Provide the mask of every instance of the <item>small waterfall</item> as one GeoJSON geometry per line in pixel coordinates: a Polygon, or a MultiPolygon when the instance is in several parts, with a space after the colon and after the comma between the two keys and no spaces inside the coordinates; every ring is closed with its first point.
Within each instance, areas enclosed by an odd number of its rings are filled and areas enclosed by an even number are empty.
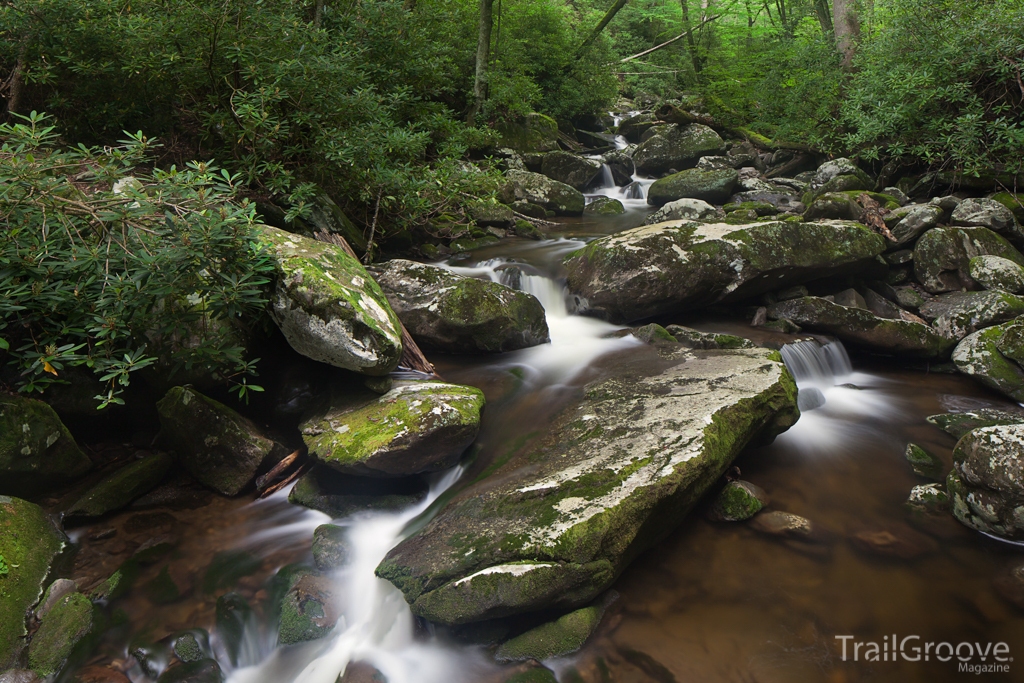
{"type": "Polygon", "coordinates": [[[634,180],[635,181],[626,186],[621,190],[626,199],[640,200],[644,200],[646,197],[643,184],[638,181],[634,180]]]}
{"type": "Polygon", "coordinates": [[[611,169],[609,165],[605,163],[603,163],[601,168],[599,189],[610,189],[616,187],[611,169]]]}
{"type": "Polygon", "coordinates": [[[785,364],[797,381],[798,386],[815,386],[820,389],[835,386],[837,377],[846,377],[854,371],[845,348],[839,341],[832,341],[822,345],[815,341],[807,340],[784,345],[781,352],[785,364]]]}

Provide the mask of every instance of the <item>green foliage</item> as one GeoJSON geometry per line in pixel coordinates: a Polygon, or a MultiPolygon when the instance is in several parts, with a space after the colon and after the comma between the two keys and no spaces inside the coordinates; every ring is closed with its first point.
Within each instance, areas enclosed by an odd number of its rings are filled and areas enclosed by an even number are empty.
{"type": "Polygon", "coordinates": [[[0,577],[8,575],[10,571],[10,567],[1,553],[0,555],[0,577]]]}
{"type": "MultiPolygon", "coordinates": [[[[253,359],[247,359],[235,333],[258,318],[266,302],[263,290],[273,266],[253,241],[254,206],[237,198],[239,178],[206,162],[144,173],[140,166],[157,144],[138,132],[116,147],[61,149],[49,119],[34,113],[21,123],[0,125],[0,221],[7,227],[0,235],[0,328],[9,364],[20,370],[19,390],[40,391],[61,379],[66,367],[87,366],[108,386],[105,394],[96,397],[101,407],[117,402],[132,373],[158,362],[171,372],[196,367],[234,380],[254,373],[253,359]]],[[[253,387],[238,382],[240,395],[253,387]]]]}

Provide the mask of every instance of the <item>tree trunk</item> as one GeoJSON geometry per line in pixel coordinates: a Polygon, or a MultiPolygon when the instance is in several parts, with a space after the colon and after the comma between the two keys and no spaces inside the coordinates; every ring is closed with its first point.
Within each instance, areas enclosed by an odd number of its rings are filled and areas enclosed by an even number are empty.
{"type": "Polygon", "coordinates": [[[686,35],[686,46],[697,80],[701,80],[702,63],[698,51],[697,44],[692,26],[690,21],[688,4],[689,0],[680,0],[682,12],[683,28],[686,35]]]}
{"type": "Polygon", "coordinates": [[[474,102],[467,115],[467,123],[472,126],[475,122],[476,116],[480,111],[487,96],[487,92],[489,69],[489,62],[493,12],[493,0],[480,0],[480,5],[478,29],[478,41],[476,59],[474,86],[474,102]]]}
{"type": "Polygon", "coordinates": [[[814,0],[814,10],[823,34],[830,35],[833,33],[833,28],[831,10],[827,0],[814,0]]]}
{"type": "Polygon", "coordinates": [[[26,63],[28,50],[28,40],[27,35],[22,41],[19,51],[17,61],[11,74],[8,81],[8,89],[6,106],[8,118],[14,118],[10,115],[17,113],[19,107],[23,85],[23,79],[22,75],[26,67],[26,63]]]}
{"type": "Polygon", "coordinates": [[[320,27],[325,4],[325,0],[316,0],[315,4],[314,21],[314,26],[318,28],[320,27]]]}
{"type": "Polygon", "coordinates": [[[578,58],[597,38],[603,30],[611,21],[619,11],[627,4],[628,0],[617,0],[581,45],[575,53],[578,58]]]}
{"type": "Polygon", "coordinates": [[[851,67],[860,33],[860,27],[855,5],[855,0],[833,0],[833,15],[834,31],[837,43],[837,47],[842,57],[842,66],[847,69],[851,67]]]}

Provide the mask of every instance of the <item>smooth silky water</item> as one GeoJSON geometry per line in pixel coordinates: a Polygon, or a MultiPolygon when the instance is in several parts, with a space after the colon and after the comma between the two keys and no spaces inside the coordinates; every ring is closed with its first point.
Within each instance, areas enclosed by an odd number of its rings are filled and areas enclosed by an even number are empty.
{"type": "MultiPolygon", "coordinates": [[[[771,508],[805,516],[818,527],[821,542],[808,544],[761,535],[744,523],[711,523],[696,509],[670,536],[635,561],[613,586],[621,595],[583,651],[546,664],[567,681],[630,683],[643,681],[758,682],[932,681],[959,680],[954,663],[840,662],[837,634],[868,641],[916,634],[923,641],[1006,641],[1013,648],[1024,646],[1024,616],[994,593],[992,578],[1020,555],[1019,551],[968,531],[949,516],[924,522],[911,517],[903,505],[912,486],[921,483],[902,456],[909,440],[927,447],[950,464],[954,440],[924,421],[929,414],[991,406],[1011,406],[965,377],[903,369],[899,363],[849,359],[843,346],[770,334],[774,343],[792,342],[781,351],[800,388],[801,420],[770,446],[744,451],[735,463],[744,478],[764,488],[771,497],[771,508]],[[891,559],[860,550],[848,540],[860,530],[923,533],[938,542],[937,549],[914,560],[891,559]]],[[[546,241],[506,240],[447,267],[459,273],[503,281],[514,259],[523,289],[537,296],[546,309],[552,343],[498,356],[432,356],[445,380],[481,387],[488,398],[481,433],[464,466],[436,476],[425,501],[398,514],[361,514],[335,522],[348,528],[354,561],[332,577],[343,598],[342,614],[332,635],[317,642],[277,648],[274,626],[260,607],[273,590],[272,574],[287,563],[309,561],[312,531],[329,517],[288,504],[285,492],[258,503],[218,498],[194,510],[119,514],[103,524],[123,531],[113,539],[92,526],[78,532],[80,569],[108,575],[120,544],[170,531],[183,539],[169,566],[170,576],[191,589],[185,598],[165,605],[144,588],[157,579],[156,566],[145,568],[135,590],[119,603],[128,620],[101,648],[96,660],[125,659],[129,641],[157,638],[179,629],[203,625],[213,631],[216,596],[231,588],[256,605],[237,661],[232,662],[215,636],[212,647],[230,683],[334,683],[352,661],[370,662],[393,683],[449,683],[504,680],[481,647],[463,644],[413,618],[399,591],[372,573],[389,548],[424,524],[444,503],[445,496],[476,477],[496,457],[541,436],[556,414],[590,381],[610,374],[624,354],[652,354],[652,350],[632,337],[608,338],[617,326],[570,314],[560,261],[590,238],[638,225],[647,210],[631,205],[625,217],[564,220],[546,241]],[[223,586],[209,579],[211,559],[237,556],[250,561],[247,571],[223,586]]],[[[680,320],[700,329],[749,334],[755,331],[735,322],[680,320]]],[[[135,683],[147,681],[138,666],[127,671],[135,683]]],[[[1024,680],[1018,673],[995,680],[1024,680]]]]}

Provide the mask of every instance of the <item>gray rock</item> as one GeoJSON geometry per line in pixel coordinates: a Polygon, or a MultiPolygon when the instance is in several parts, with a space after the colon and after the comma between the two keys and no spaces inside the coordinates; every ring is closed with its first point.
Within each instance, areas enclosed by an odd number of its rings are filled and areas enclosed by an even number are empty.
{"type": "Polygon", "coordinates": [[[924,232],[936,226],[944,216],[945,212],[942,208],[928,204],[918,204],[901,207],[888,213],[884,219],[886,225],[895,239],[890,242],[897,247],[911,244],[924,232]]]}
{"type": "Polygon", "coordinates": [[[735,168],[733,161],[729,156],[706,156],[700,158],[695,167],[702,170],[717,170],[735,168]]]}
{"type": "Polygon", "coordinates": [[[401,589],[415,614],[437,623],[460,624],[544,609],[571,609],[584,605],[605,590],[637,554],[674,526],[720,476],[745,443],[770,438],[793,423],[797,415],[795,385],[783,366],[766,350],[700,352],[660,346],[623,360],[614,376],[585,386],[580,403],[563,410],[549,435],[500,461],[488,477],[460,491],[425,527],[390,551],[376,571],[401,589]]]}
{"type": "Polygon", "coordinates": [[[570,186],[581,191],[587,188],[597,177],[601,171],[601,162],[591,159],[587,159],[571,153],[562,151],[554,151],[544,155],[541,167],[541,173],[551,179],[570,186]]]}
{"type": "Polygon", "coordinates": [[[932,198],[929,202],[929,204],[940,207],[946,211],[951,212],[956,209],[956,208],[962,200],[961,198],[950,195],[949,196],[937,197],[932,198]]]}
{"type": "Polygon", "coordinates": [[[808,189],[812,191],[824,187],[827,183],[840,176],[851,175],[860,177],[868,183],[871,179],[850,159],[842,157],[823,163],[816,171],[809,185],[808,189]]]}
{"type": "Polygon", "coordinates": [[[954,467],[947,480],[947,489],[950,496],[954,515],[965,525],[984,533],[1012,540],[1024,540],[1024,425],[1004,425],[978,428],[962,437],[954,450],[954,467]]]}
{"type": "Polygon", "coordinates": [[[949,509],[949,497],[943,484],[932,483],[914,486],[911,491],[906,502],[907,507],[914,511],[926,513],[934,513],[949,509]]]}
{"type": "Polygon", "coordinates": [[[719,217],[720,211],[715,207],[700,199],[684,198],[665,204],[645,218],[644,224],[648,225],[677,220],[714,220],[719,217]]]}
{"type": "Polygon", "coordinates": [[[806,210],[805,206],[800,200],[798,196],[786,193],[782,193],[777,191],[767,192],[739,192],[734,194],[730,199],[730,203],[763,202],[773,205],[779,212],[797,214],[803,214],[806,210]]]}
{"type": "Polygon", "coordinates": [[[724,141],[713,129],[700,124],[693,124],[682,126],[671,124],[660,128],[638,146],[632,156],[637,172],[646,175],[657,175],[673,169],[678,171],[694,167],[700,158],[724,153],[725,149],[724,141]]]}
{"type": "Polygon", "coordinates": [[[985,228],[951,228],[937,227],[928,231],[918,240],[913,253],[914,272],[917,280],[927,292],[936,293],[965,289],[977,289],[978,285],[969,275],[969,265],[972,258],[984,255],[1001,256],[1024,267],[1024,256],[1003,237],[985,228]]]}
{"type": "Polygon", "coordinates": [[[542,174],[525,171],[510,170],[505,175],[512,184],[515,200],[523,200],[542,207],[559,215],[581,215],[585,206],[585,199],[582,193],[572,186],[553,180],[542,174]]]}
{"type": "Polygon", "coordinates": [[[343,474],[325,465],[318,465],[313,467],[297,481],[289,494],[290,502],[323,512],[334,518],[346,517],[359,512],[392,512],[407,508],[421,501],[427,495],[427,484],[420,477],[392,478],[378,478],[360,477],[343,474]]]}
{"type": "Polygon", "coordinates": [[[670,222],[633,229],[593,241],[565,259],[569,290],[575,295],[578,309],[609,320],[623,323],[656,315],[706,307],[715,303],[736,301],[787,286],[827,276],[862,271],[884,248],[884,239],[866,227],[851,223],[795,223],[776,221],[741,226],[687,222],[670,222]]]}
{"type": "Polygon", "coordinates": [[[980,329],[1005,322],[1024,314],[1024,298],[998,290],[975,292],[951,292],[932,298],[920,307],[920,313],[924,318],[933,320],[932,324],[941,335],[954,339],[959,340],[980,329]]]}
{"type": "Polygon", "coordinates": [[[927,418],[928,422],[935,425],[958,440],[969,432],[980,427],[1003,425],[1024,424],[1024,413],[1014,413],[996,409],[981,409],[959,413],[948,413],[931,416],[927,418]]]}
{"type": "Polygon", "coordinates": [[[1014,294],[1024,293],[1024,267],[1011,260],[997,256],[983,255],[970,259],[968,270],[971,277],[986,289],[991,290],[1001,290],[1014,294]]]}
{"type": "Polygon", "coordinates": [[[807,541],[815,539],[817,532],[812,522],[805,518],[791,513],[780,511],[764,511],[754,516],[750,521],[750,526],[757,531],[768,535],[784,537],[807,541]]]}
{"type": "Polygon", "coordinates": [[[769,498],[763,489],[749,482],[737,480],[728,482],[716,497],[709,513],[710,518],[717,521],[732,522],[749,519],[762,510],[769,502],[769,498]]]}
{"type": "Polygon", "coordinates": [[[1012,242],[1019,245],[1024,241],[1024,234],[1011,211],[1001,203],[993,199],[983,198],[963,199],[952,212],[951,220],[954,225],[962,226],[987,228],[1005,236],[1012,242]]]}
{"type": "Polygon", "coordinates": [[[749,340],[735,335],[704,332],[678,325],[669,325],[665,330],[674,337],[677,342],[689,348],[705,350],[724,350],[746,348],[755,348],[755,344],[749,340]]]}
{"type": "Polygon", "coordinates": [[[1024,401],[1024,368],[1020,367],[1024,359],[1024,320],[1016,319],[1005,323],[980,330],[964,338],[953,351],[952,359],[960,372],[974,377],[983,384],[1020,402],[1024,401]]]}
{"type": "Polygon", "coordinates": [[[175,460],[169,453],[152,453],[128,464],[109,475],[82,495],[66,512],[67,517],[97,517],[126,506],[158,485],[173,466],[175,460]]]}
{"type": "Polygon", "coordinates": [[[660,206],[682,198],[692,198],[718,204],[724,203],[732,194],[738,180],[737,172],[731,169],[712,171],[705,171],[697,169],[690,169],[664,177],[656,181],[648,188],[647,203],[654,206],[660,206]]]}
{"type": "Polygon", "coordinates": [[[459,275],[443,268],[400,259],[395,259],[373,267],[373,272],[391,307],[422,349],[451,353],[478,353],[510,351],[548,342],[548,330],[543,306],[533,295],[493,282],[459,275]]]}
{"type": "Polygon", "coordinates": [[[893,197],[898,201],[901,206],[906,206],[912,203],[910,199],[902,190],[894,186],[884,187],[882,191],[883,193],[893,197]]]}
{"type": "Polygon", "coordinates": [[[72,436],[53,410],[44,402],[19,395],[0,395],[0,494],[16,494],[25,495],[43,492],[76,480],[92,469],[92,462],[79,448],[72,436]]]}
{"type": "Polygon", "coordinates": [[[613,180],[617,186],[622,186],[629,185],[633,180],[633,176],[635,172],[635,165],[630,155],[624,150],[615,150],[604,155],[603,160],[609,167],[612,173],[613,180]]]}
{"type": "Polygon", "coordinates": [[[347,528],[331,524],[324,524],[317,527],[314,532],[312,544],[312,551],[314,563],[319,571],[330,571],[339,569],[347,565],[351,558],[352,548],[347,536],[347,528]]]}
{"type": "Polygon", "coordinates": [[[585,206],[584,214],[597,215],[620,215],[625,213],[625,208],[620,201],[609,197],[602,196],[596,198],[585,206]]]}

